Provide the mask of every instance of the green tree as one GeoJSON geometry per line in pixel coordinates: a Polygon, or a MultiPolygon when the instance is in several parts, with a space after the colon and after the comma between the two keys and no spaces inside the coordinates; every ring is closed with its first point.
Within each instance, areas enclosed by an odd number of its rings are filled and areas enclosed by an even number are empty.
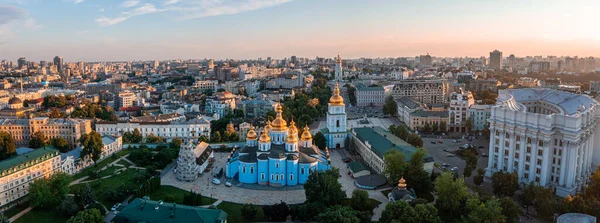
{"type": "Polygon", "coordinates": [[[72,180],[68,174],[62,172],[58,172],[53,175],[49,178],[39,178],[35,180],[30,184],[29,189],[29,196],[30,202],[33,206],[47,208],[52,207],[56,207],[67,195],[69,191],[69,184],[72,180]]]}
{"type": "Polygon", "coordinates": [[[313,142],[319,149],[324,150],[326,146],[326,139],[324,135],[320,132],[319,132],[313,136],[313,142]]]}
{"type": "Polygon", "coordinates": [[[466,205],[469,212],[469,216],[468,217],[471,222],[480,223],[488,222],[495,223],[500,223],[506,221],[505,217],[502,213],[501,203],[498,199],[494,197],[489,199],[484,203],[481,202],[478,197],[470,196],[467,200],[466,205]]]}
{"type": "Polygon", "coordinates": [[[70,217],[75,215],[79,210],[79,208],[72,197],[67,197],[61,201],[57,208],[58,211],[63,215],[67,217],[70,217]]]}
{"type": "Polygon", "coordinates": [[[439,128],[439,125],[437,123],[433,123],[432,127],[432,131],[434,132],[438,132],[439,128]]]}
{"type": "Polygon", "coordinates": [[[308,202],[320,202],[328,206],[332,206],[342,204],[346,197],[346,193],[342,190],[342,186],[338,181],[339,173],[338,169],[333,168],[333,169],[322,172],[312,171],[308,178],[308,179],[304,185],[305,193],[308,202]]]}
{"type": "Polygon", "coordinates": [[[596,199],[600,199],[600,165],[599,165],[590,177],[590,183],[586,190],[586,194],[590,195],[596,198],[596,199]]]}
{"type": "Polygon", "coordinates": [[[132,134],[133,135],[132,138],[132,143],[141,143],[143,139],[143,135],[142,137],[140,130],[136,128],[136,130],[135,128],[132,134]]]}
{"type": "Polygon", "coordinates": [[[3,211],[0,210],[0,223],[10,223],[9,218],[5,216],[3,211]]]}
{"type": "Polygon", "coordinates": [[[454,179],[453,175],[449,172],[445,172],[435,179],[435,187],[437,198],[436,202],[436,206],[440,212],[441,212],[446,216],[455,216],[460,213],[461,203],[466,200],[469,194],[463,178],[454,179]]]}
{"type": "Polygon", "coordinates": [[[397,126],[392,133],[396,136],[404,140],[407,140],[409,134],[408,130],[405,126],[401,125],[397,126]]]}
{"type": "Polygon", "coordinates": [[[418,191],[427,193],[431,192],[432,188],[432,184],[430,176],[424,169],[424,159],[425,153],[421,150],[416,150],[418,151],[412,154],[411,160],[407,163],[405,172],[404,174],[407,184],[414,188],[418,191]]]}
{"type": "Polygon", "coordinates": [[[130,132],[125,132],[124,134],[123,132],[122,140],[124,144],[128,144],[133,143],[133,134],[130,132]]]}
{"type": "Polygon", "coordinates": [[[50,145],[59,150],[60,152],[65,153],[69,151],[70,151],[70,146],[66,139],[62,137],[59,136],[59,137],[51,139],[50,141],[50,145]]]}
{"type": "Polygon", "coordinates": [[[154,144],[158,143],[162,143],[163,142],[163,138],[159,136],[155,136],[153,133],[149,133],[151,134],[146,137],[146,142],[149,143],[154,144]]]}
{"type": "Polygon", "coordinates": [[[510,173],[499,171],[500,172],[495,172],[492,176],[492,185],[494,194],[498,196],[506,196],[511,197],[513,196],[515,191],[519,190],[518,181],[518,176],[516,172],[510,173]]]}
{"type": "Polygon", "coordinates": [[[539,186],[535,186],[535,194],[534,207],[539,217],[546,219],[551,219],[556,210],[556,201],[554,197],[554,192],[552,188],[546,188],[539,186]]]}
{"type": "Polygon", "coordinates": [[[282,203],[271,205],[263,206],[263,212],[266,217],[271,221],[285,221],[290,212],[289,206],[284,202],[280,202],[282,203]]]}
{"type": "Polygon", "coordinates": [[[91,158],[96,164],[96,161],[100,159],[102,152],[103,148],[103,144],[101,135],[98,133],[94,131],[93,131],[88,134],[84,134],[80,139],[80,143],[84,146],[83,147],[81,151],[81,157],[87,158],[91,158]]]}
{"type": "Polygon", "coordinates": [[[325,211],[321,213],[317,216],[317,221],[320,222],[326,222],[347,223],[354,223],[359,222],[359,218],[355,215],[357,215],[356,211],[349,207],[347,206],[337,205],[332,207],[325,209],[325,211]]]}
{"type": "Polygon", "coordinates": [[[173,139],[170,144],[170,148],[176,149],[180,149],[182,142],[183,141],[179,138],[177,137],[173,139]]]}
{"type": "Polygon", "coordinates": [[[476,167],[477,165],[477,161],[478,157],[476,153],[475,153],[473,149],[467,149],[462,153],[464,158],[465,158],[466,166],[464,170],[463,175],[466,177],[470,177],[472,172],[476,167]]]}
{"type": "Polygon", "coordinates": [[[350,205],[354,210],[359,211],[372,211],[373,207],[369,207],[366,205],[368,201],[369,197],[368,192],[364,190],[359,189],[355,189],[352,194],[351,198],[350,199],[350,205]]]}
{"type": "Polygon", "coordinates": [[[420,223],[418,216],[414,209],[404,201],[399,201],[393,202],[388,203],[383,211],[379,220],[380,223],[390,223],[395,221],[399,221],[407,223],[420,223]]]}
{"type": "Polygon", "coordinates": [[[424,132],[431,132],[432,130],[432,129],[431,125],[427,122],[426,122],[422,130],[424,132]]]}
{"type": "Polygon", "coordinates": [[[104,217],[98,209],[94,208],[89,208],[91,209],[86,209],[77,213],[78,214],[70,218],[67,222],[68,223],[103,223],[104,221],[104,217]]]}
{"type": "Polygon", "coordinates": [[[468,133],[469,132],[472,130],[473,126],[473,122],[471,118],[468,118],[465,123],[465,127],[468,133]]]}
{"type": "Polygon", "coordinates": [[[423,147],[423,142],[422,138],[418,135],[414,133],[408,135],[406,140],[407,142],[415,147],[423,147]]]}
{"type": "Polygon", "coordinates": [[[485,170],[481,168],[478,168],[477,171],[477,175],[473,177],[474,184],[478,186],[480,186],[483,182],[484,178],[485,170]]]}
{"type": "Polygon", "coordinates": [[[506,218],[506,222],[509,223],[518,223],[519,221],[519,217],[523,214],[520,205],[513,200],[513,199],[506,197],[500,199],[500,205],[502,209],[502,213],[506,218]]]}
{"type": "Polygon", "coordinates": [[[13,139],[11,135],[7,132],[0,132],[0,160],[3,160],[8,158],[14,155],[16,155],[16,147],[13,139]]]}
{"type": "Polygon", "coordinates": [[[397,115],[397,104],[392,96],[391,95],[386,98],[385,103],[383,107],[383,113],[387,115],[390,115],[394,117],[397,115]]]}
{"type": "Polygon", "coordinates": [[[42,132],[38,131],[32,135],[30,140],[29,143],[29,147],[36,149],[41,148],[45,146],[47,142],[47,138],[42,132]]]}
{"type": "Polygon", "coordinates": [[[247,221],[252,221],[255,217],[257,213],[258,209],[257,210],[256,206],[249,204],[245,204],[242,206],[241,213],[242,217],[247,221]]]}
{"type": "Polygon", "coordinates": [[[426,223],[441,223],[441,219],[439,217],[438,212],[434,205],[432,204],[418,204],[413,207],[413,208],[419,221],[419,222],[426,223]]]}
{"type": "Polygon", "coordinates": [[[390,182],[396,182],[401,178],[403,174],[406,169],[406,163],[404,154],[398,151],[393,149],[394,150],[389,150],[384,156],[384,169],[383,173],[387,178],[389,183],[390,182]]]}

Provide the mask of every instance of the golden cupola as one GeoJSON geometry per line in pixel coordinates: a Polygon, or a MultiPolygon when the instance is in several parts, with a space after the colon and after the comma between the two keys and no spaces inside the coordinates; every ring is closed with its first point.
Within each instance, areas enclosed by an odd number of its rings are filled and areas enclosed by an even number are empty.
{"type": "Polygon", "coordinates": [[[298,130],[293,119],[290,122],[290,128],[289,126],[290,131],[288,132],[291,132],[289,133],[294,132],[295,135],[298,135],[298,130]]]}
{"type": "Polygon", "coordinates": [[[235,129],[233,123],[230,121],[226,126],[226,132],[230,134],[231,134],[235,133],[235,129]]]}
{"type": "Polygon", "coordinates": [[[267,122],[267,123],[265,127],[264,126],[264,131],[268,132],[267,133],[271,131],[272,128],[271,123],[268,119],[267,122]]]}
{"type": "Polygon", "coordinates": [[[276,110],[277,115],[275,119],[271,124],[272,128],[271,130],[274,131],[286,131],[287,129],[287,122],[283,119],[282,114],[282,105],[279,103],[277,103],[275,107],[275,112],[276,110]]]}
{"type": "Polygon", "coordinates": [[[259,142],[264,143],[270,143],[271,141],[271,140],[268,134],[268,131],[264,130],[263,131],[259,139],[259,142]]]}
{"type": "Polygon", "coordinates": [[[246,136],[246,140],[255,140],[259,137],[258,136],[253,125],[252,125],[249,130],[246,136]]]}
{"type": "Polygon", "coordinates": [[[340,96],[340,91],[338,85],[338,84],[336,81],[335,87],[333,91],[333,94],[329,101],[330,105],[337,106],[343,106],[344,104],[344,100],[342,96],[340,96]]]}
{"type": "Polygon", "coordinates": [[[301,138],[302,141],[312,141],[312,136],[309,130],[309,127],[307,126],[305,126],[301,138]]]}

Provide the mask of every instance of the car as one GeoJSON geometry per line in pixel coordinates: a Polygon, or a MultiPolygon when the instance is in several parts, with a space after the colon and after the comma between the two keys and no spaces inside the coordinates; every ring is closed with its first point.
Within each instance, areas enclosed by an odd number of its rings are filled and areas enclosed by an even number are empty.
{"type": "Polygon", "coordinates": [[[348,163],[352,162],[352,159],[351,158],[345,158],[342,160],[344,163],[348,163]]]}
{"type": "Polygon", "coordinates": [[[449,148],[444,148],[443,151],[445,152],[449,152],[448,149],[449,148]]]}
{"type": "Polygon", "coordinates": [[[215,178],[214,177],[211,181],[213,184],[218,185],[221,183],[219,179],[215,178]]]}
{"type": "Polygon", "coordinates": [[[226,187],[230,187],[233,185],[229,182],[226,182],[225,185],[226,187]]]}
{"type": "Polygon", "coordinates": [[[435,141],[431,141],[431,144],[436,144],[436,142],[435,141]]]}
{"type": "Polygon", "coordinates": [[[486,147],[482,146],[479,146],[480,147],[477,147],[481,149],[486,147]]]}
{"type": "Polygon", "coordinates": [[[458,171],[458,167],[453,167],[450,169],[453,173],[454,172],[458,171]]]}
{"type": "Polygon", "coordinates": [[[449,153],[445,156],[450,157],[455,157],[455,155],[450,153],[449,153]]]}
{"type": "Polygon", "coordinates": [[[118,203],[114,205],[111,209],[111,211],[116,211],[121,205],[121,203],[118,203]]]}
{"type": "Polygon", "coordinates": [[[481,156],[484,157],[488,157],[490,156],[486,153],[482,153],[481,156]]]}
{"type": "Polygon", "coordinates": [[[438,139],[437,143],[442,144],[443,144],[443,141],[439,140],[438,139]]]}
{"type": "Polygon", "coordinates": [[[443,163],[442,166],[445,167],[449,167],[450,165],[446,163],[443,163]]]}

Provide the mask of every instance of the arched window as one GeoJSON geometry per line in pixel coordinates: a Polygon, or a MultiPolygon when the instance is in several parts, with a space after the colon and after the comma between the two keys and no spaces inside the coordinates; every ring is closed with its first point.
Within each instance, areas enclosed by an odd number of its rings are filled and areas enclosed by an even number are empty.
{"type": "Polygon", "coordinates": [[[336,120],[336,127],[340,127],[340,121],[338,120],[336,120]]]}
{"type": "Polygon", "coordinates": [[[275,163],[275,167],[278,168],[279,168],[279,163],[277,163],[279,162],[275,163]]]}
{"type": "Polygon", "coordinates": [[[274,176],[275,175],[271,174],[271,180],[274,180],[274,176]]]}
{"type": "Polygon", "coordinates": [[[263,173],[261,173],[261,179],[264,180],[265,178],[265,174],[263,173]]]}
{"type": "Polygon", "coordinates": [[[246,173],[246,169],[245,165],[243,166],[242,167],[242,173],[246,173]]]}
{"type": "Polygon", "coordinates": [[[290,178],[289,176],[291,182],[292,180],[293,182],[293,174],[290,174],[290,178]]]}
{"type": "Polygon", "coordinates": [[[282,180],[286,179],[284,177],[284,174],[280,174],[280,179],[282,180]]]}
{"type": "Polygon", "coordinates": [[[252,174],[254,172],[254,168],[252,165],[250,168],[250,173],[252,174]]]}
{"type": "Polygon", "coordinates": [[[300,169],[301,174],[305,174],[305,170],[304,167],[301,167],[301,171],[300,169]]]}

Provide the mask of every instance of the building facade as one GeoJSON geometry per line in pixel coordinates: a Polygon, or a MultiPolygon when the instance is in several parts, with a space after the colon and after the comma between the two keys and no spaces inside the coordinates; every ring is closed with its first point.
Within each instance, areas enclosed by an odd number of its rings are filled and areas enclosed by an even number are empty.
{"type": "Polygon", "coordinates": [[[17,145],[28,145],[32,135],[36,132],[41,132],[49,139],[61,137],[65,138],[71,147],[76,147],[79,143],[79,139],[82,135],[92,132],[91,120],[83,119],[74,119],[70,118],[60,119],[53,119],[46,117],[36,117],[38,118],[24,119],[0,119],[0,131],[8,132],[10,134],[17,145]]]}
{"type": "Polygon", "coordinates": [[[338,82],[343,80],[344,76],[342,64],[342,61],[339,55],[338,54],[335,64],[334,73],[334,77],[335,81],[339,81],[338,82]]]}
{"type": "Polygon", "coordinates": [[[212,149],[207,143],[201,142],[196,145],[193,144],[193,140],[189,140],[181,147],[177,161],[177,168],[176,176],[177,180],[181,181],[185,181],[192,182],[198,179],[201,173],[203,173],[209,163],[209,160],[214,157],[214,153],[212,149]]]}
{"type": "Polygon", "coordinates": [[[446,131],[442,128],[448,128],[448,115],[449,115],[448,111],[434,111],[422,110],[418,110],[411,113],[409,117],[409,122],[405,124],[407,124],[410,129],[415,130],[421,131],[427,127],[425,126],[430,126],[431,130],[435,130],[433,125],[437,125],[438,131],[446,131]]]}
{"type": "Polygon", "coordinates": [[[427,104],[436,103],[445,103],[446,101],[448,89],[448,84],[446,80],[440,79],[412,79],[410,80],[405,80],[400,83],[395,85],[392,91],[392,94],[395,99],[398,99],[404,97],[409,97],[419,102],[427,104]]]}
{"type": "Polygon", "coordinates": [[[449,117],[448,128],[450,132],[468,132],[469,130],[466,125],[469,118],[468,114],[468,110],[470,106],[474,104],[474,100],[473,96],[471,92],[460,89],[460,92],[455,92],[451,94],[450,98],[449,117]]]}
{"type": "Polygon", "coordinates": [[[43,147],[24,154],[1,161],[0,162],[0,211],[18,204],[28,194],[29,184],[35,180],[40,178],[49,177],[53,174],[61,170],[61,158],[58,151],[47,147],[43,147]]]}
{"type": "Polygon", "coordinates": [[[498,70],[502,69],[502,61],[503,57],[502,56],[502,52],[501,52],[497,50],[492,51],[494,52],[490,52],[490,60],[489,67],[494,69],[498,70]]]}
{"type": "Polygon", "coordinates": [[[362,107],[367,106],[371,107],[374,106],[383,106],[385,101],[385,92],[383,87],[360,87],[362,88],[357,88],[355,92],[357,105],[362,107]]]}
{"type": "Polygon", "coordinates": [[[211,129],[210,122],[202,118],[196,118],[186,121],[145,121],[141,122],[131,121],[126,122],[116,121],[101,121],[96,124],[96,131],[103,135],[121,135],[126,132],[132,132],[136,129],[138,129],[144,138],[152,134],[155,136],[159,136],[168,140],[175,138],[186,139],[195,139],[203,136],[210,137],[211,129]]]}
{"type": "Polygon", "coordinates": [[[398,119],[406,124],[410,123],[410,114],[418,110],[427,110],[427,107],[423,104],[416,101],[409,97],[401,97],[403,98],[396,99],[397,107],[397,115],[398,119]]]}
{"type": "Polygon", "coordinates": [[[263,129],[260,138],[252,126],[246,135],[246,145],[240,149],[234,149],[228,157],[225,171],[227,178],[233,178],[237,177],[241,183],[268,185],[276,187],[280,187],[288,185],[292,186],[305,183],[312,172],[329,170],[331,168],[328,148],[321,150],[312,143],[312,138],[307,125],[301,135],[292,119],[289,128],[282,116],[282,106],[278,103],[276,107],[277,116],[273,122],[267,122],[267,126],[263,129]]]}
{"type": "Polygon", "coordinates": [[[488,126],[488,121],[491,115],[491,109],[493,105],[471,105],[468,110],[468,116],[472,121],[472,131],[483,131],[484,129],[488,129],[489,125],[488,126]]]}
{"type": "Polygon", "coordinates": [[[590,91],[595,92],[600,92],[600,81],[590,81],[590,91]]]}
{"type": "Polygon", "coordinates": [[[211,96],[207,98],[205,104],[206,104],[205,108],[205,112],[210,115],[216,114],[218,115],[218,119],[222,118],[231,112],[236,108],[236,101],[233,93],[225,91],[226,92],[218,92],[211,96]]]}
{"type": "Polygon", "coordinates": [[[488,166],[486,173],[487,181],[495,171],[517,172],[520,183],[527,184],[531,182],[541,186],[555,188],[557,195],[564,197],[568,195],[573,195],[584,188],[596,166],[600,163],[600,153],[595,149],[600,143],[600,132],[596,127],[600,113],[597,102],[588,96],[548,89],[522,89],[500,90],[497,104],[492,109],[490,120],[490,141],[488,166]]]}

